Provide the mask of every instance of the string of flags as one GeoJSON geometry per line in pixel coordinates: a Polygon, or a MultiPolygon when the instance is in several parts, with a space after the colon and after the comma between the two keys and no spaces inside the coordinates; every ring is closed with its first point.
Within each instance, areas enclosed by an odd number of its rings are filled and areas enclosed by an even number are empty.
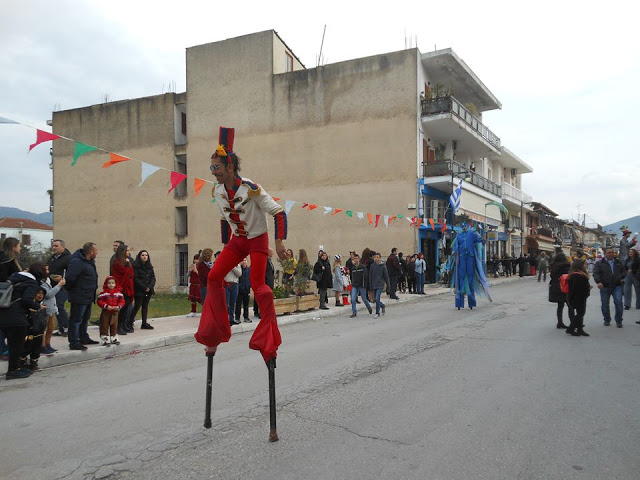
{"type": "MultiPolygon", "coordinates": [[[[36,141],[29,146],[29,152],[42,143],[63,139],[74,143],[74,149],[71,167],[75,166],[82,155],[95,151],[103,152],[109,155],[109,160],[102,164],[102,168],[108,168],[114,165],[130,161],[138,161],[141,165],[141,180],[138,186],[142,186],[149,177],[160,170],[168,171],[171,185],[167,193],[171,193],[181,182],[187,180],[187,175],[179,172],[138,160],[66,137],[41,130],[35,127],[4,117],[0,117],[0,124],[16,124],[25,126],[36,130],[36,141]]],[[[367,223],[375,228],[379,226],[381,220],[386,228],[397,219],[405,219],[411,227],[419,228],[424,225],[425,227],[429,226],[435,231],[437,226],[444,233],[447,228],[446,218],[436,219],[432,218],[424,219],[420,217],[407,217],[400,214],[394,215],[386,215],[370,213],[366,213],[367,223]]],[[[296,203],[302,203],[301,208],[310,212],[318,208],[322,209],[324,214],[334,216],[343,213],[350,218],[356,217],[359,221],[365,220],[365,212],[358,211],[289,200],[285,200],[285,211],[288,215],[296,203]]],[[[200,178],[194,176],[193,181],[194,196],[198,196],[206,184],[216,185],[216,182],[200,178]]],[[[279,201],[280,197],[273,197],[275,201],[279,201]]]]}

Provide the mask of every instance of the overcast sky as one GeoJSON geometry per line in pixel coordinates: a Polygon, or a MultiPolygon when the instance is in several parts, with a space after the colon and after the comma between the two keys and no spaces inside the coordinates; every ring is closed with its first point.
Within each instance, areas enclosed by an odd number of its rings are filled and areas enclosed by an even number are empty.
{"type": "MultiPolygon", "coordinates": [[[[488,0],[432,2],[416,1],[395,2],[380,9],[375,2],[324,1],[319,3],[243,1],[225,3],[183,0],[179,2],[31,0],[3,1],[0,17],[0,115],[50,131],[46,124],[54,109],[69,109],[101,103],[106,93],[111,101],[160,94],[174,81],[177,93],[185,90],[185,48],[269,29],[274,29],[308,68],[315,67],[325,23],[324,64],[416,47],[422,52],[452,47],[502,103],[502,110],[485,113],[484,123],[501,138],[503,144],[535,169],[523,178],[523,190],[565,218],[577,218],[578,211],[587,214],[587,223],[607,224],[639,214],[638,153],[630,140],[636,139],[640,109],[640,49],[636,16],[631,14],[632,2],[555,1],[521,2],[488,0]]],[[[0,124],[0,204],[38,212],[48,211],[46,191],[52,187],[48,144],[41,145],[27,155],[28,146],[35,141],[35,130],[21,126],[0,124]]]]}

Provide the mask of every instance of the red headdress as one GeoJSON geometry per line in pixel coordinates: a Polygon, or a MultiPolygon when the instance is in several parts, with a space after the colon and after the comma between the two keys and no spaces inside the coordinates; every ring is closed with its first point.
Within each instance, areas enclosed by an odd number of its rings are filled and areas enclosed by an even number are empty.
{"type": "Polygon", "coordinates": [[[235,128],[221,127],[219,129],[219,144],[216,150],[214,155],[217,157],[226,158],[227,164],[232,164],[232,159],[231,154],[233,154],[233,150],[234,136],[235,128]]]}

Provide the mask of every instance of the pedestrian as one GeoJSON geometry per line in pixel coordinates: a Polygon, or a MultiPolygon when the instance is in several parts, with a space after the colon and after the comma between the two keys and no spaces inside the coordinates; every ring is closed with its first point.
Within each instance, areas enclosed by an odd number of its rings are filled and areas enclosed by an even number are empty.
{"type": "MultiPolygon", "coordinates": [[[[548,299],[550,303],[554,303],[558,306],[556,312],[557,320],[556,329],[566,329],[567,325],[563,321],[563,312],[566,302],[566,294],[561,290],[560,279],[563,275],[568,274],[570,269],[570,264],[565,254],[559,251],[553,258],[550,265],[550,278],[548,299]]],[[[567,308],[569,319],[572,320],[572,312],[571,308],[567,308]]]]}
{"type": "MultiPolygon", "coordinates": [[[[274,253],[272,249],[268,247],[267,262],[265,268],[265,274],[264,283],[272,292],[275,286],[275,269],[273,264],[272,259],[274,253]]],[[[255,289],[254,292],[253,306],[254,316],[260,319],[262,318],[260,311],[259,303],[255,295],[255,289]]],[[[251,282],[251,275],[250,280],[251,282]]]]}
{"type": "Polygon", "coordinates": [[[269,247],[267,215],[273,217],[275,224],[275,246],[279,258],[286,259],[287,216],[283,208],[258,184],[239,176],[240,160],[233,150],[234,129],[220,128],[219,145],[211,158],[211,173],[216,176],[217,185],[214,190],[215,199],[221,214],[222,242],[225,246],[208,275],[207,284],[208,297],[205,302],[198,330],[195,337],[198,342],[207,346],[207,353],[215,352],[220,341],[228,341],[230,333],[223,283],[225,275],[244,258],[250,256],[251,263],[250,282],[260,310],[261,319],[249,342],[250,348],[260,350],[266,362],[275,357],[281,338],[277,325],[272,289],[265,283],[267,266],[270,262],[269,254],[274,252],[269,247]]]}
{"type": "Polygon", "coordinates": [[[623,303],[622,301],[623,287],[625,275],[624,266],[620,260],[615,257],[613,248],[610,247],[605,250],[605,257],[594,266],[593,277],[600,291],[601,303],[601,310],[603,317],[604,325],[609,326],[611,321],[610,308],[610,299],[613,298],[615,309],[615,320],[618,328],[622,328],[623,314],[623,303]]]}
{"type": "Polygon", "coordinates": [[[344,306],[340,300],[344,286],[343,283],[342,274],[341,255],[338,254],[334,256],[334,261],[332,269],[333,273],[332,282],[332,289],[334,293],[335,299],[335,306],[344,306]]]}
{"type": "Polygon", "coordinates": [[[296,270],[294,277],[295,294],[299,296],[305,295],[307,290],[309,281],[311,277],[313,269],[309,262],[307,253],[305,249],[300,249],[299,252],[296,270]]]}
{"type": "Polygon", "coordinates": [[[124,244],[124,241],[120,240],[115,240],[112,247],[113,249],[113,255],[111,256],[109,264],[110,264],[110,268],[109,275],[112,275],[112,271],[114,260],[115,262],[117,250],[120,245],[124,244]]]}
{"type": "MultiPolygon", "coordinates": [[[[42,349],[42,353],[46,355],[50,355],[58,351],[51,346],[51,339],[55,329],[56,317],[59,313],[58,305],[57,301],[59,292],[61,291],[66,283],[66,278],[61,278],[53,288],[49,283],[50,279],[46,278],[41,282],[41,286],[45,291],[44,303],[46,307],[46,313],[47,317],[46,328],[43,336],[42,349]]],[[[47,264],[45,270],[48,277],[51,278],[49,266],[47,264]]]]}
{"type": "Polygon", "coordinates": [[[390,281],[388,287],[389,291],[388,291],[390,299],[399,300],[396,292],[399,278],[401,274],[401,270],[397,255],[397,248],[393,247],[391,252],[386,261],[386,266],[390,281]]]}
{"type": "Polygon", "coordinates": [[[327,294],[328,288],[332,287],[333,283],[332,279],[331,266],[328,260],[328,254],[323,251],[319,251],[318,260],[314,266],[312,279],[316,282],[320,298],[320,310],[326,310],[330,309],[326,306],[327,294]]]}
{"type": "Polygon", "coordinates": [[[230,270],[224,278],[224,284],[228,316],[228,320],[231,326],[241,323],[235,321],[234,318],[236,305],[236,301],[238,296],[238,285],[239,279],[242,274],[241,264],[238,264],[230,270]]]}
{"type": "Polygon", "coordinates": [[[505,254],[502,258],[501,262],[502,262],[503,271],[506,277],[510,277],[511,275],[511,268],[512,270],[511,263],[511,259],[509,255],[505,254]]]}
{"type": "MultiPolygon", "coordinates": [[[[7,237],[3,242],[2,249],[0,252],[0,281],[4,282],[8,280],[10,276],[14,273],[22,271],[22,267],[18,259],[18,256],[21,252],[21,245],[18,239],[13,237],[7,237]]],[[[2,330],[0,330],[0,353],[2,360],[6,361],[9,357],[9,351],[8,342],[2,330]]]]}
{"type": "Polygon", "coordinates": [[[98,278],[95,262],[98,252],[96,244],[92,242],[87,242],[73,254],[66,273],[66,287],[69,293],[70,310],[68,340],[70,350],[87,350],[86,345],[99,343],[88,336],[88,321],[91,315],[91,306],[95,302],[98,278]]]}
{"type": "Polygon", "coordinates": [[[625,282],[624,283],[624,310],[630,310],[632,303],[632,298],[633,292],[635,292],[636,302],[635,301],[636,309],[640,309],[640,281],[638,276],[640,273],[640,255],[637,249],[633,248],[629,250],[628,258],[625,266],[626,270],[625,282]]]}
{"type": "Polygon", "coordinates": [[[97,304],[101,311],[99,322],[100,335],[102,343],[102,346],[119,345],[118,330],[118,320],[119,312],[126,306],[125,298],[116,282],[116,279],[112,276],[107,276],[103,284],[103,289],[97,298],[97,304]]]}
{"type": "Polygon", "coordinates": [[[197,266],[197,269],[199,277],[201,297],[203,306],[206,299],[207,291],[207,281],[208,275],[214,263],[212,259],[213,257],[213,250],[210,248],[206,248],[201,251],[199,262],[197,266]]]}
{"type": "Polygon", "coordinates": [[[7,340],[8,346],[8,366],[5,379],[25,378],[31,375],[32,371],[28,368],[20,368],[20,359],[23,351],[28,330],[30,326],[28,319],[29,310],[39,310],[42,306],[34,301],[37,293],[41,288],[40,284],[46,276],[44,265],[40,262],[36,262],[26,271],[14,271],[6,280],[10,281],[13,286],[13,290],[11,298],[11,305],[4,310],[0,316],[0,329],[7,340]],[[43,265],[41,270],[37,264],[43,265]]]}
{"type": "MultiPolygon", "coordinates": [[[[360,263],[364,265],[368,272],[370,266],[373,262],[373,255],[374,251],[367,247],[363,249],[361,256],[360,263]]],[[[369,285],[367,288],[367,295],[370,302],[374,301],[373,293],[369,285]]]]}
{"type": "MultiPolygon", "coordinates": [[[[51,286],[54,287],[64,278],[68,265],[71,259],[71,252],[66,248],[64,240],[56,239],[52,243],[52,255],[47,263],[49,268],[49,277],[51,282],[51,286]]],[[[57,308],[56,317],[58,328],[54,335],[59,336],[66,336],[66,331],[68,328],[69,317],[65,307],[65,304],[68,299],[68,293],[66,289],[61,288],[56,295],[55,300],[57,308]]]]}
{"type": "Polygon", "coordinates": [[[400,274],[398,282],[398,290],[402,292],[402,293],[406,293],[407,287],[407,260],[403,257],[403,253],[399,251],[398,256],[398,261],[400,268],[400,274]]]}
{"type": "Polygon", "coordinates": [[[121,243],[116,251],[116,256],[111,268],[113,276],[125,299],[125,306],[119,311],[118,320],[118,335],[125,335],[134,332],[133,323],[133,318],[129,315],[130,309],[135,292],[134,287],[134,274],[133,263],[130,259],[130,249],[125,243],[121,243]]]}
{"type": "Polygon", "coordinates": [[[591,287],[586,263],[584,259],[577,259],[572,262],[568,279],[568,286],[567,303],[571,313],[571,322],[566,332],[573,336],[590,336],[584,329],[584,317],[586,310],[587,299],[589,296],[591,287]]]}
{"type": "Polygon", "coordinates": [[[203,303],[202,301],[200,285],[200,279],[198,273],[198,264],[200,257],[200,252],[194,255],[192,263],[189,268],[189,288],[188,299],[191,304],[191,312],[185,316],[190,317],[194,317],[197,315],[196,310],[197,303],[203,303]]]}
{"type": "Polygon", "coordinates": [[[248,260],[245,256],[240,265],[241,269],[241,274],[238,281],[238,295],[235,306],[235,319],[236,323],[240,323],[240,317],[242,312],[243,322],[250,323],[252,322],[249,317],[249,305],[251,284],[250,283],[250,268],[248,264],[248,260]]]}
{"type": "Polygon", "coordinates": [[[409,293],[413,294],[417,293],[416,288],[416,280],[415,282],[416,274],[415,266],[416,262],[416,255],[410,255],[407,259],[406,267],[407,277],[407,288],[409,293]]]}
{"type": "Polygon", "coordinates": [[[382,262],[380,253],[376,251],[373,255],[373,262],[369,268],[369,284],[374,294],[376,305],[376,313],[375,318],[380,318],[380,313],[385,314],[385,305],[381,300],[381,295],[386,285],[389,285],[390,281],[386,265],[382,262]]]}
{"type": "Polygon", "coordinates": [[[538,281],[539,283],[542,277],[544,282],[546,283],[547,272],[549,267],[548,257],[544,251],[539,255],[537,264],[538,272],[538,281]]]}
{"type": "Polygon", "coordinates": [[[129,317],[128,322],[133,330],[134,318],[141,307],[141,329],[154,329],[154,327],[148,323],[148,308],[151,297],[155,292],[154,288],[156,283],[156,279],[154,270],[148,250],[139,251],[133,264],[134,276],[134,305],[129,317]]]}
{"type": "Polygon", "coordinates": [[[415,272],[415,289],[417,294],[423,295],[425,294],[424,289],[425,278],[427,269],[427,266],[422,252],[418,252],[414,270],[415,272]]]}
{"type": "MultiPolygon", "coordinates": [[[[28,320],[30,325],[27,331],[19,364],[19,368],[28,368],[32,371],[39,371],[38,362],[42,349],[43,336],[47,325],[47,320],[46,307],[43,301],[46,291],[41,285],[34,297],[34,302],[40,308],[29,309],[28,316],[28,320]]],[[[36,262],[39,269],[46,266],[41,262],[36,262]]],[[[35,264],[31,264],[30,268],[35,268],[35,264]]],[[[46,279],[46,273],[44,278],[46,279]]]]}
{"type": "Polygon", "coordinates": [[[351,284],[352,288],[351,293],[351,301],[352,313],[350,317],[351,318],[357,317],[357,300],[359,294],[362,298],[364,303],[369,313],[372,314],[372,308],[367,298],[366,291],[369,281],[368,271],[366,267],[360,263],[359,255],[354,252],[351,258],[352,262],[351,277],[351,284]]]}
{"type": "Polygon", "coordinates": [[[619,260],[625,265],[629,255],[629,251],[637,242],[636,238],[630,239],[631,232],[628,228],[622,227],[622,239],[620,240],[619,251],[619,260]]]}
{"type": "Polygon", "coordinates": [[[292,249],[287,249],[287,253],[288,261],[286,265],[286,269],[283,269],[282,283],[289,293],[293,290],[293,278],[296,270],[297,262],[293,253],[292,249]]]}

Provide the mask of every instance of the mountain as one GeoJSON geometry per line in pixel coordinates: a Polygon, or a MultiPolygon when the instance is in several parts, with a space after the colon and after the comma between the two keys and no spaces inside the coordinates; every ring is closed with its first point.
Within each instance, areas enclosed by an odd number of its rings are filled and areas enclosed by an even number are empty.
{"type": "Polygon", "coordinates": [[[12,207],[0,207],[0,218],[24,218],[39,222],[48,225],[53,226],[53,216],[52,212],[45,212],[39,214],[27,211],[12,207]]]}
{"type": "Polygon", "coordinates": [[[609,232],[614,232],[620,235],[620,227],[625,224],[633,233],[640,232],[640,215],[637,216],[633,217],[619,221],[609,225],[603,226],[604,231],[609,232]]]}

